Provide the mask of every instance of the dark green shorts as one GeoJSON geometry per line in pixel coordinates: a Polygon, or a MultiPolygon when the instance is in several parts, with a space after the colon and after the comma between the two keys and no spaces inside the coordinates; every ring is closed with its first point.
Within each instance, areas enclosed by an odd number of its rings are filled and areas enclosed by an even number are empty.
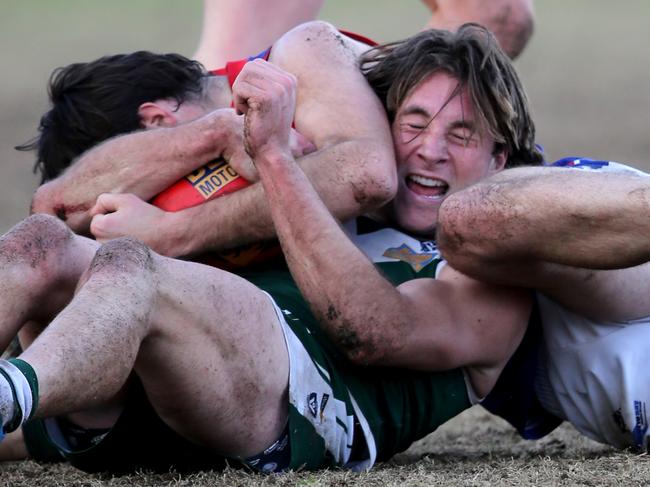
{"type": "Polygon", "coordinates": [[[415,441],[430,433],[443,423],[471,406],[464,374],[460,369],[442,372],[427,372],[393,368],[363,367],[352,364],[334,347],[314,318],[289,276],[267,273],[263,276],[250,277],[252,281],[270,294],[281,311],[290,357],[290,441],[292,452],[291,467],[322,468],[333,466],[345,466],[353,468],[368,468],[376,461],[382,461],[407,448],[415,441]],[[365,458],[352,455],[365,450],[365,458]]]}
{"type": "Polygon", "coordinates": [[[192,443],[176,433],[159,418],[150,404],[138,379],[134,377],[129,388],[127,403],[123,412],[116,423],[96,445],[84,449],[71,451],[52,439],[41,419],[24,430],[29,452],[35,454],[37,460],[46,459],[43,454],[56,450],[75,467],[88,472],[128,473],[140,469],[163,473],[173,469],[180,471],[213,470],[224,469],[227,460],[211,450],[192,443]]]}
{"type": "MultiPolygon", "coordinates": [[[[287,274],[266,273],[263,278],[250,280],[270,293],[278,306],[278,313],[289,349],[290,363],[289,412],[288,430],[291,453],[290,468],[315,469],[338,466],[354,468],[369,468],[376,461],[384,460],[405,449],[413,442],[433,431],[441,424],[470,406],[464,376],[461,370],[436,373],[389,368],[366,368],[352,365],[330,343],[287,274]]],[[[174,432],[161,421],[149,403],[139,382],[134,380],[125,410],[116,424],[99,443],[83,450],[62,452],[65,458],[81,470],[124,472],[139,468],[157,471],[212,469],[222,468],[227,461],[212,451],[191,443],[174,432]]]]}

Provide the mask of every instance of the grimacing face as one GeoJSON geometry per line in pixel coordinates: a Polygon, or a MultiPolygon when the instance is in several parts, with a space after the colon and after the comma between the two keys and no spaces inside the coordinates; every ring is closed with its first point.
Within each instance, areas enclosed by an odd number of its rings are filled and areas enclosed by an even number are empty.
{"type": "Polygon", "coordinates": [[[436,227],[439,208],[447,195],[462,189],[502,169],[508,156],[503,152],[494,154],[495,140],[476,122],[473,106],[465,88],[454,94],[460,81],[445,72],[439,72],[431,75],[413,89],[398,110],[393,123],[392,132],[397,160],[398,186],[397,194],[389,207],[390,217],[402,228],[410,233],[425,236],[433,236],[436,227]]]}

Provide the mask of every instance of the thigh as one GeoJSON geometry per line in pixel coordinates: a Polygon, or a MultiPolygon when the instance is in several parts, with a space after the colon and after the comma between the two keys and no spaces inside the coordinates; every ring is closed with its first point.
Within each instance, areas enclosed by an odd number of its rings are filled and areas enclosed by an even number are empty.
{"type": "Polygon", "coordinates": [[[288,406],[287,399],[289,360],[282,330],[270,297],[245,280],[223,271],[199,264],[155,256],[156,264],[157,293],[150,317],[152,330],[142,344],[135,368],[155,409],[164,421],[185,437],[229,455],[248,456],[258,453],[276,440],[286,424],[288,406]]]}

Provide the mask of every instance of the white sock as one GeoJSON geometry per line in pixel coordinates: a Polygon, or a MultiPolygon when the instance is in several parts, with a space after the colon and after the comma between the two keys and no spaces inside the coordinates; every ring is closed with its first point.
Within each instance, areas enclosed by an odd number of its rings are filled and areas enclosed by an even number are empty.
{"type": "Polygon", "coordinates": [[[30,417],[33,405],[33,401],[32,392],[26,377],[16,366],[5,360],[0,360],[0,412],[3,429],[10,423],[10,430],[16,429],[30,417]]]}

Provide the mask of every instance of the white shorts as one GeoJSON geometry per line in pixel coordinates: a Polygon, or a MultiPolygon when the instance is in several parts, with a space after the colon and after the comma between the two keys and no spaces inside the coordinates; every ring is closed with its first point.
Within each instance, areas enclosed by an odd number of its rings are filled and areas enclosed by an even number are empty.
{"type": "Polygon", "coordinates": [[[647,450],[649,445],[647,407],[650,402],[650,372],[646,370],[650,357],[650,317],[624,322],[598,322],[570,312],[545,296],[538,294],[544,339],[542,350],[541,369],[536,380],[536,389],[541,403],[549,411],[570,422],[581,432],[594,440],[621,448],[633,447],[647,450]]]}
{"type": "MultiPolygon", "coordinates": [[[[357,406],[356,402],[350,393],[346,391],[347,397],[338,397],[332,386],[328,371],[315,361],[288,324],[286,319],[293,319],[290,312],[281,310],[270,295],[266,294],[273,303],[284,334],[289,356],[290,369],[289,382],[289,403],[298,413],[310,423],[317,435],[321,437],[335,465],[359,471],[371,468],[376,459],[376,449],[373,436],[367,421],[357,406]],[[364,434],[369,456],[361,461],[350,462],[350,456],[354,440],[355,418],[364,434]],[[354,407],[354,414],[349,414],[349,409],[346,405],[346,398],[354,407]]],[[[295,450],[303,445],[291,444],[295,450]]]]}

